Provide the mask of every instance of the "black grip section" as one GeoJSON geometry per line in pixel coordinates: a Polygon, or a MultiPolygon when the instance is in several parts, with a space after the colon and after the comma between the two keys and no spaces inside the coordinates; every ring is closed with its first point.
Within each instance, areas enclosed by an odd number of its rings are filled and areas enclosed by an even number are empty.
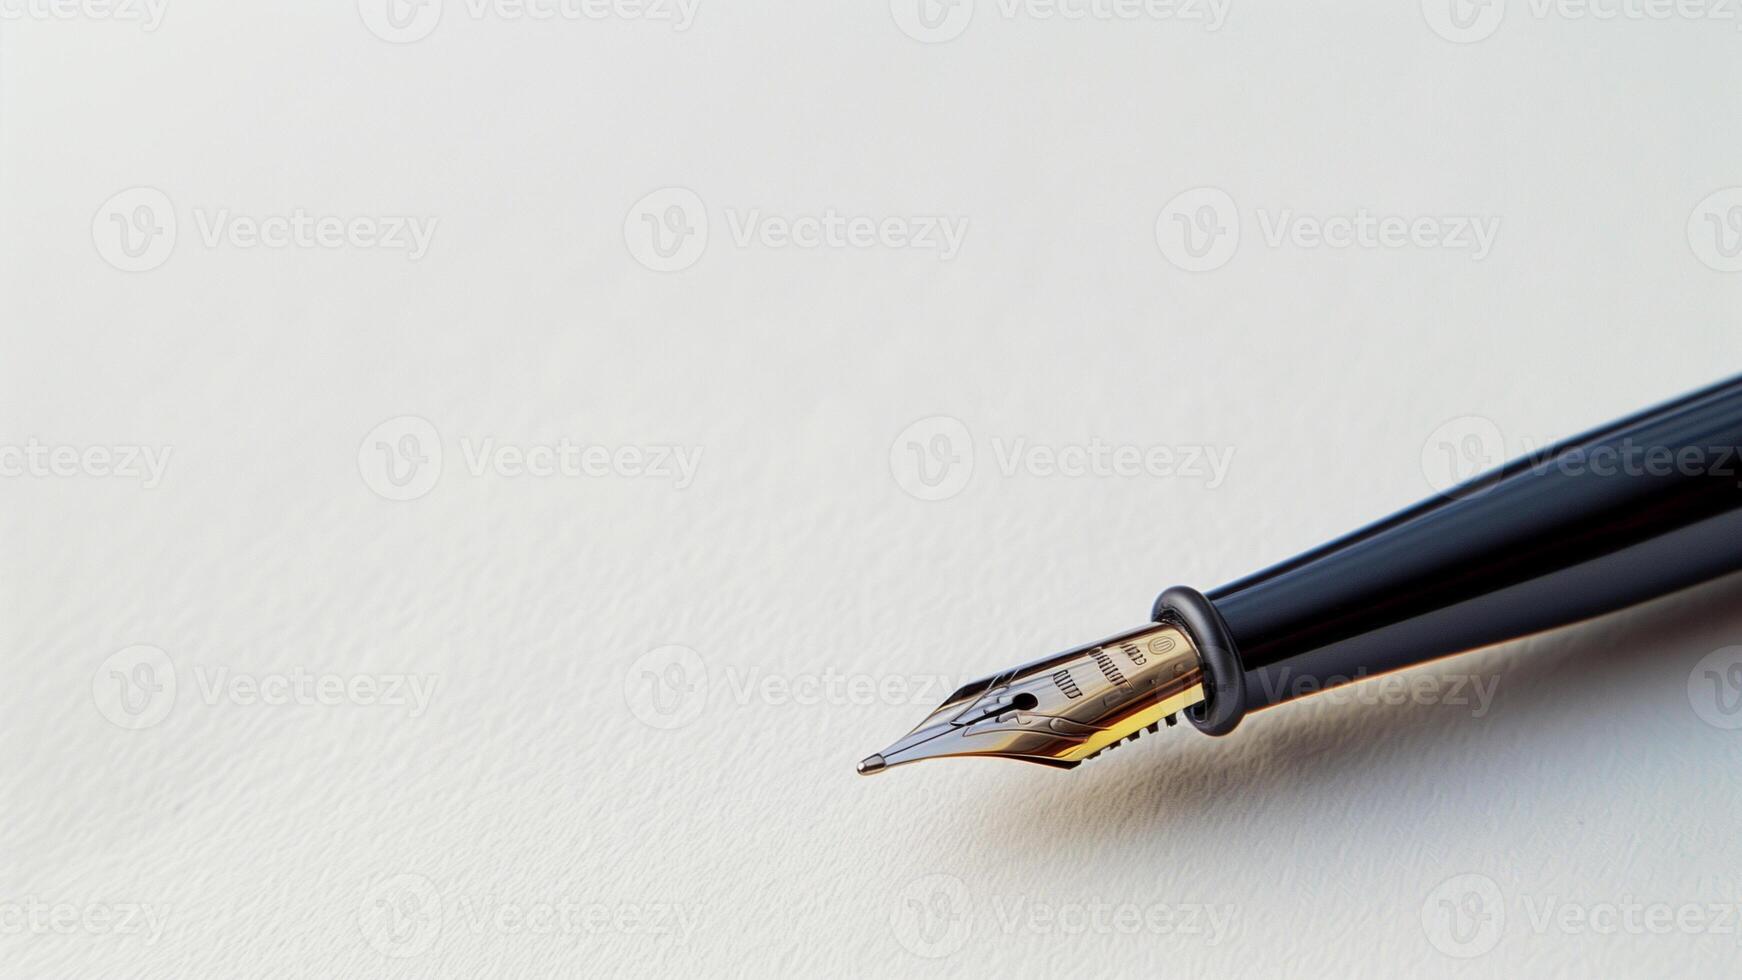
{"type": "Polygon", "coordinates": [[[1338,540],[1208,594],[1244,673],[1240,686],[1247,711],[1270,706],[1351,678],[1386,671],[1567,624],[1650,599],[1742,568],[1742,378],[1735,378],[1542,450],[1338,540]]]}

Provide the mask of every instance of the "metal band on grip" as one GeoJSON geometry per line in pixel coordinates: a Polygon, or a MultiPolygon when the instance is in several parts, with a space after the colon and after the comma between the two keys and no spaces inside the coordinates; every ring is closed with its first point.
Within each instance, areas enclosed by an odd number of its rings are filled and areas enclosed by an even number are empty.
{"type": "Polygon", "coordinates": [[[1220,736],[1233,731],[1245,713],[1245,674],[1234,639],[1221,615],[1203,594],[1189,587],[1177,586],[1165,591],[1158,597],[1153,608],[1152,620],[1156,622],[1175,622],[1182,625],[1197,645],[1206,677],[1206,700],[1184,712],[1189,721],[1206,734],[1220,736]]]}

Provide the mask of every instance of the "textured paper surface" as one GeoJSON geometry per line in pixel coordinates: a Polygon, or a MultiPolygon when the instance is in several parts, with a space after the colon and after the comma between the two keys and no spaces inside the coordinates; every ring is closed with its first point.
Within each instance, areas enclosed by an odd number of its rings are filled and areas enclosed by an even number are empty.
{"type": "Polygon", "coordinates": [[[959,38],[925,44],[887,4],[704,4],[687,30],[626,15],[520,21],[451,0],[429,36],[399,44],[374,6],[171,1],[157,29],[84,15],[0,21],[0,445],[168,449],[160,478],[26,472],[0,479],[0,976],[1148,975],[1719,975],[1737,962],[1739,733],[1701,716],[1703,658],[1742,640],[1741,585],[1721,584],[1629,615],[1430,667],[1419,683],[1265,713],[1225,740],[1165,731],[1071,772],[964,760],[857,778],[853,762],[903,733],[956,682],[1139,623],[1165,585],[1213,586],[1415,501],[1454,463],[1532,447],[1731,373],[1742,351],[1724,189],[1741,183],[1733,24],[1568,17],[1513,3],[1493,35],[1456,45],[1414,4],[1236,5],[1219,30],[1171,20],[1045,20],[982,0],[959,38]],[[516,476],[514,451],[578,446],[699,448],[692,481],[643,474],[516,476]],[[1499,222],[1490,248],[1300,245],[1359,217],[1499,222]],[[833,214],[917,234],[924,219],[967,221],[955,253],[908,244],[783,246],[769,224],[833,214]],[[250,248],[248,228],[302,212],[310,218],[417,219],[432,233],[418,257],[341,229],[336,242],[250,248]],[[1049,476],[1046,453],[1176,450],[1169,474],[1049,476]],[[1207,186],[1237,207],[1238,250],[1190,255],[1175,221],[1220,217],[1207,186]],[[652,249],[658,224],[702,202],[707,248],[652,249]],[[1618,923],[1689,906],[1704,925],[1659,933],[1618,923]],[[164,200],[177,222],[171,253],[134,218],[164,200]],[[1190,470],[1186,454],[1233,453],[1221,480],[1190,470]]]}

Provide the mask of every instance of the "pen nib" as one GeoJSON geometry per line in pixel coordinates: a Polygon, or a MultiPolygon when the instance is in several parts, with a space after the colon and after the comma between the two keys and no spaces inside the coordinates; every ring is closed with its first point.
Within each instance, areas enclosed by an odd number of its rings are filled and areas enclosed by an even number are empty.
{"type": "Polygon", "coordinates": [[[924,759],[954,756],[984,756],[1009,758],[1068,769],[1114,745],[1137,736],[1176,713],[1204,700],[1203,673],[1196,647],[1177,625],[1155,623],[1099,642],[1054,655],[963,686],[901,740],[858,763],[857,772],[868,776],[890,767],[924,759]]]}

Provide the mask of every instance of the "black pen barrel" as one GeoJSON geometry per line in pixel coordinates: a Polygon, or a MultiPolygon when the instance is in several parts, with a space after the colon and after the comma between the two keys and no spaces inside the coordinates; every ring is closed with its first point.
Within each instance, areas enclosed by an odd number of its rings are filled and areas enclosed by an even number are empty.
{"type": "Polygon", "coordinates": [[[1657,597],[1742,568],[1742,383],[1740,376],[1528,455],[1434,498],[1288,561],[1202,595],[1173,589],[1157,600],[1157,618],[1184,619],[1205,647],[1211,694],[1195,722],[1215,735],[1231,730],[1243,714],[1339,683],[1554,628],[1657,597]]]}

